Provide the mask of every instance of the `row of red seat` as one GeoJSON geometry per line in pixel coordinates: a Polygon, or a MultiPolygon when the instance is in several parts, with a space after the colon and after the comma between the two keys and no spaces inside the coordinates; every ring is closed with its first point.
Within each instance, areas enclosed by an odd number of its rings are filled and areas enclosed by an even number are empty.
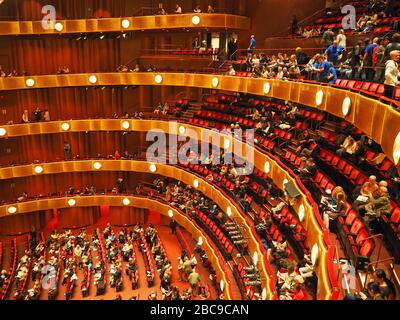
{"type": "MultiPolygon", "coordinates": [[[[350,257],[353,262],[356,266],[361,268],[364,263],[368,262],[370,257],[372,254],[375,247],[374,240],[366,241],[364,240],[370,236],[369,232],[365,228],[363,220],[358,217],[358,213],[352,208],[351,204],[347,202],[346,205],[345,215],[351,217],[345,220],[340,216],[338,220],[338,233],[337,231],[338,238],[342,245],[348,257],[350,257]],[[361,221],[363,228],[359,228],[359,224],[361,221]],[[356,216],[357,220],[351,218],[356,216]],[[362,231],[362,234],[357,234],[362,231]]],[[[312,180],[314,184],[319,190],[322,195],[328,190],[332,190],[335,188],[335,184],[326,176],[322,172],[318,171],[312,180]]],[[[295,166],[300,169],[304,164],[300,157],[288,151],[285,153],[285,158],[295,166]]]]}
{"type": "Polygon", "coordinates": [[[219,242],[221,246],[228,254],[229,255],[231,255],[233,251],[233,246],[230,240],[226,237],[221,229],[204,213],[199,210],[196,209],[196,215],[200,221],[202,221],[207,227],[214,235],[219,242]]]}
{"type": "Polygon", "coordinates": [[[18,254],[17,249],[17,239],[15,238],[11,240],[10,259],[10,266],[8,271],[9,279],[5,280],[1,289],[0,296],[0,300],[4,300],[9,292],[10,289],[12,285],[14,278],[14,276],[17,265],[18,254]]]}
{"type": "Polygon", "coordinates": [[[181,49],[183,48],[177,48],[176,50],[172,52],[172,54],[177,55],[218,55],[219,53],[219,48],[208,48],[204,51],[200,52],[199,48],[190,49],[188,48],[181,49]]]}
{"type": "MultiPolygon", "coordinates": [[[[25,267],[29,270],[26,273],[24,278],[20,280],[16,289],[16,291],[14,295],[14,299],[19,299],[21,295],[24,295],[24,290],[25,292],[26,287],[29,277],[29,272],[31,265],[31,257],[29,257],[27,263],[26,261],[25,267]]],[[[31,237],[32,236],[28,235],[25,240],[25,247],[28,252],[30,249],[30,241],[31,237]]],[[[18,270],[16,270],[17,275],[18,274],[18,270]]],[[[21,265],[20,265],[21,267],[23,266],[21,265]]]]}

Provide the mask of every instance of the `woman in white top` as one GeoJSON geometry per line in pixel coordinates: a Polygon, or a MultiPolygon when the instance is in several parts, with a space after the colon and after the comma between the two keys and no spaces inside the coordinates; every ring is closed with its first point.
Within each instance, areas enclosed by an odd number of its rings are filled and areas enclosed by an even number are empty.
{"type": "Polygon", "coordinates": [[[346,50],[346,44],[347,38],[345,34],[344,35],[344,30],[342,29],[340,29],[336,39],[337,40],[337,44],[345,50],[346,50]]]}
{"type": "Polygon", "coordinates": [[[384,92],[384,96],[389,97],[387,98],[393,99],[395,88],[397,86],[400,84],[399,77],[400,79],[400,73],[398,67],[398,63],[400,59],[400,52],[399,50],[395,50],[390,53],[390,61],[389,59],[386,63],[385,76],[384,88],[385,88],[384,92]]]}

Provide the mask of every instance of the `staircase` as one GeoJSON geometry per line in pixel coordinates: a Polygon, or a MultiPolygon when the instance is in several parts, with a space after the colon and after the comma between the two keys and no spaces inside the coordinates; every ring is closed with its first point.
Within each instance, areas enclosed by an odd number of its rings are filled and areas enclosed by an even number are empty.
{"type": "Polygon", "coordinates": [[[186,121],[189,119],[190,119],[194,118],[194,114],[198,111],[201,110],[202,103],[198,102],[192,102],[191,101],[190,106],[186,112],[181,116],[181,120],[182,119],[186,121]]]}

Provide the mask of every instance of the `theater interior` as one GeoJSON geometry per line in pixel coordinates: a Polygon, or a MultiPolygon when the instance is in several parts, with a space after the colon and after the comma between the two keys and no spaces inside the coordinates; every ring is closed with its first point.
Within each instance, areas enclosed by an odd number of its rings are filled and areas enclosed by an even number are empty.
{"type": "Polygon", "coordinates": [[[400,57],[398,1],[253,0],[1,0],[0,11],[0,300],[398,300],[400,296],[400,95],[398,63],[400,57]],[[344,18],[351,22],[354,8],[354,28],[345,27],[344,18]]]}

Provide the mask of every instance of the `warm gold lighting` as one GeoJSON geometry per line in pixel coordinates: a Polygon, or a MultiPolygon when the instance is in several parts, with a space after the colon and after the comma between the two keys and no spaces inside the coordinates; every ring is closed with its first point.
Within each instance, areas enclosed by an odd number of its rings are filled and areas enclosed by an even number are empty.
{"type": "Polygon", "coordinates": [[[97,170],[101,169],[102,168],[102,164],[100,162],[96,162],[93,164],[93,168],[97,170]]]}
{"type": "Polygon", "coordinates": [[[129,121],[123,121],[122,124],[122,128],[125,129],[129,129],[130,128],[130,124],[129,121]]]}
{"type": "Polygon", "coordinates": [[[128,206],[130,204],[130,200],[128,198],[124,198],[123,200],[123,204],[126,206],[128,206]]]}
{"type": "Polygon", "coordinates": [[[34,172],[38,174],[42,173],[44,170],[44,168],[42,166],[38,165],[34,167],[34,172]]]}
{"type": "Polygon", "coordinates": [[[63,29],[63,24],[60,22],[56,22],[58,23],[55,23],[54,27],[56,31],[61,32],[63,29]]]}
{"type": "Polygon", "coordinates": [[[198,25],[199,24],[201,20],[199,16],[196,15],[192,17],[192,22],[194,25],[198,25]]]}
{"type": "MultiPolygon", "coordinates": [[[[395,165],[398,165],[400,160],[400,132],[399,132],[396,137],[393,147],[393,156],[395,165]]],[[[1,136],[1,131],[0,133],[1,136]]],[[[1,130],[1,127],[0,129],[1,130]]]]}
{"type": "Polygon", "coordinates": [[[316,93],[316,96],[315,101],[317,106],[321,106],[323,102],[324,96],[324,92],[321,90],[320,90],[316,93]]]}
{"type": "Polygon", "coordinates": [[[65,122],[63,123],[62,123],[61,127],[63,131],[68,131],[70,128],[70,124],[65,122]]]}
{"type": "Polygon", "coordinates": [[[126,19],[124,19],[123,21],[122,19],[121,26],[125,29],[129,28],[130,24],[130,21],[126,19]]]}
{"type": "Polygon", "coordinates": [[[157,84],[161,84],[163,80],[163,79],[162,75],[158,74],[157,74],[154,79],[157,84]]]}
{"type": "Polygon", "coordinates": [[[89,77],[89,81],[92,85],[93,84],[97,83],[97,76],[95,75],[90,75],[89,77]]]}
{"type": "Polygon", "coordinates": [[[172,209],[168,210],[168,215],[171,219],[174,215],[174,214],[172,210],[170,210],[172,209]]]}
{"type": "Polygon", "coordinates": [[[264,165],[264,170],[266,174],[267,172],[267,175],[270,171],[270,162],[268,161],[266,161],[264,165]]]}
{"type": "Polygon", "coordinates": [[[298,215],[300,222],[303,222],[305,217],[305,208],[303,204],[302,203],[299,207],[298,215]]]}
{"type": "Polygon", "coordinates": [[[27,78],[25,82],[27,87],[32,87],[36,84],[35,83],[34,79],[30,78],[27,78]]]}
{"type": "Polygon", "coordinates": [[[0,128],[0,135],[1,137],[6,135],[7,132],[5,128],[0,128]]]}
{"type": "Polygon", "coordinates": [[[10,208],[9,206],[7,210],[8,212],[8,213],[12,214],[16,213],[17,209],[15,206],[10,206],[10,208]]]}
{"type": "Polygon", "coordinates": [[[193,184],[193,186],[197,189],[199,187],[199,183],[198,179],[194,179],[193,184]]]}
{"type": "Polygon", "coordinates": [[[232,210],[230,206],[228,206],[227,209],[227,213],[228,217],[231,217],[232,215],[232,210]]]}
{"type": "Polygon", "coordinates": [[[265,82],[267,83],[264,83],[264,94],[268,94],[270,91],[271,86],[269,82],[265,82]]]}
{"type": "Polygon", "coordinates": [[[157,168],[155,164],[151,164],[149,167],[149,170],[154,173],[155,171],[156,173],[157,168]]]}
{"type": "Polygon", "coordinates": [[[69,199],[68,201],[68,205],[72,207],[73,206],[75,206],[76,202],[76,200],[74,199],[69,199]]]}
{"type": "Polygon", "coordinates": [[[349,114],[351,108],[352,102],[350,98],[351,97],[345,97],[342,104],[342,113],[345,117],[346,116],[349,114]]]}
{"type": "Polygon", "coordinates": [[[184,135],[186,131],[185,127],[184,126],[180,126],[178,130],[180,135],[184,135]]]}
{"type": "Polygon", "coordinates": [[[219,84],[219,78],[215,77],[212,79],[212,85],[213,87],[217,87],[219,84]]]}

